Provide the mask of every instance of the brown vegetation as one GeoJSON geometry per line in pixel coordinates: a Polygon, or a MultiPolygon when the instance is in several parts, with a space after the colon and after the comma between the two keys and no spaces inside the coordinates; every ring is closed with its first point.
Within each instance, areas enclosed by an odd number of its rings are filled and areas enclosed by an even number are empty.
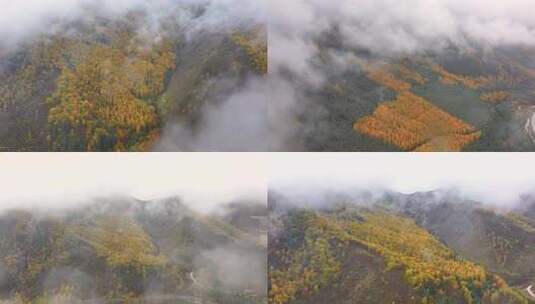
{"type": "MultiPolygon", "coordinates": [[[[268,50],[266,41],[262,39],[262,35],[260,35],[253,33],[236,33],[232,35],[233,42],[242,48],[243,48],[249,57],[250,64],[258,73],[263,75],[267,74],[268,70],[268,50]]],[[[260,28],[255,31],[261,31],[264,29],[260,28]]]]}
{"type": "Polygon", "coordinates": [[[436,303],[439,299],[444,302],[461,303],[526,303],[526,300],[510,288],[504,280],[497,276],[488,273],[483,267],[462,258],[410,219],[381,210],[367,211],[358,211],[357,216],[347,214],[343,216],[313,213],[304,211],[298,216],[292,216],[291,222],[287,224],[288,234],[286,241],[293,244],[286,249],[275,252],[276,257],[282,261],[278,268],[270,270],[270,303],[281,304],[290,303],[297,299],[305,299],[309,293],[318,293],[321,288],[328,288],[341,272],[339,258],[343,256],[348,247],[357,244],[366,248],[372,253],[380,255],[385,259],[386,267],[380,271],[388,272],[401,267],[404,272],[404,280],[422,294],[421,303],[436,303]],[[303,234],[303,240],[300,247],[294,249],[296,241],[292,234],[303,234]]]}
{"type": "Polygon", "coordinates": [[[441,66],[435,63],[431,64],[431,69],[440,76],[440,79],[443,84],[451,85],[455,85],[460,84],[465,86],[468,88],[475,90],[480,88],[486,86],[490,85],[496,82],[496,77],[485,77],[481,76],[476,78],[462,75],[458,75],[451,73],[446,70],[441,66]]]}
{"type": "Polygon", "coordinates": [[[354,125],[354,129],[369,136],[383,140],[404,150],[425,151],[459,151],[466,145],[482,136],[474,127],[438,108],[423,98],[416,95],[410,91],[412,85],[399,79],[384,69],[376,69],[365,67],[368,77],[376,82],[397,92],[398,96],[394,101],[381,103],[373,114],[360,119],[354,125]]]}
{"type": "Polygon", "coordinates": [[[511,95],[510,93],[503,91],[491,91],[493,92],[489,92],[481,94],[480,99],[483,101],[494,104],[497,104],[507,100],[511,95]]]}
{"type": "Polygon", "coordinates": [[[77,66],[71,69],[65,68],[58,80],[56,93],[49,100],[52,107],[49,112],[48,121],[50,125],[49,139],[54,150],[79,149],[90,151],[102,150],[111,145],[114,151],[128,150],[131,145],[144,140],[159,124],[154,107],[143,99],[157,96],[163,92],[166,73],[174,67],[175,57],[170,42],[163,42],[146,52],[130,55],[119,49],[101,45],[95,45],[77,66]]]}
{"type": "Polygon", "coordinates": [[[400,64],[395,66],[396,70],[400,77],[406,81],[411,81],[419,85],[423,85],[427,83],[427,79],[417,72],[406,67],[406,66],[400,64]]]}

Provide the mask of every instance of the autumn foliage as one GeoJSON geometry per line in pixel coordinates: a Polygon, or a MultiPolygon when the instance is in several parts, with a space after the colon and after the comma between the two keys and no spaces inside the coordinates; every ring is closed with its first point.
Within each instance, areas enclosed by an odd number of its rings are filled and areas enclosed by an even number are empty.
{"type": "Polygon", "coordinates": [[[435,63],[431,64],[431,69],[440,76],[440,80],[443,84],[454,85],[461,84],[468,88],[476,90],[480,88],[491,84],[496,82],[496,77],[486,77],[482,76],[476,77],[472,77],[461,75],[457,75],[449,72],[441,66],[435,63]]]}
{"type": "Polygon", "coordinates": [[[397,74],[404,80],[413,82],[419,85],[423,85],[427,83],[427,79],[424,77],[419,73],[413,70],[412,70],[401,64],[395,66],[397,74]]]}
{"type": "Polygon", "coordinates": [[[368,65],[364,65],[363,68],[369,78],[379,84],[383,86],[391,89],[396,92],[402,92],[407,91],[411,89],[411,85],[405,81],[397,79],[393,74],[388,71],[388,66],[384,66],[378,67],[368,65]]]}
{"type": "MultiPolygon", "coordinates": [[[[239,46],[244,49],[249,58],[250,64],[255,70],[258,73],[263,75],[267,74],[268,64],[268,50],[266,42],[261,38],[262,36],[255,33],[241,33],[239,32],[232,35],[232,41],[239,46]]],[[[263,31],[262,27],[260,27],[255,30],[255,32],[263,31]]]]}
{"type": "Polygon", "coordinates": [[[323,219],[305,214],[303,223],[305,228],[304,244],[301,248],[294,252],[290,251],[284,251],[279,253],[285,263],[287,263],[287,267],[283,270],[271,269],[269,274],[270,284],[269,303],[278,304],[288,303],[299,295],[306,296],[316,292],[321,288],[327,287],[330,282],[338,275],[341,270],[341,265],[332,251],[330,240],[323,230],[321,220],[323,219]]]}
{"type": "Polygon", "coordinates": [[[269,277],[270,283],[269,298],[271,303],[279,304],[292,303],[299,303],[308,296],[334,284],[343,271],[340,267],[342,258],[350,246],[358,245],[384,258],[385,268],[376,270],[387,272],[396,269],[403,269],[405,282],[418,291],[421,297],[419,303],[440,303],[449,297],[453,304],[463,298],[463,303],[481,303],[483,298],[485,303],[526,303],[518,294],[511,290],[505,281],[498,276],[490,274],[482,267],[459,256],[427,231],[419,226],[411,219],[379,209],[352,211],[353,215],[342,215],[336,212],[326,213],[303,211],[298,215],[290,215],[290,222],[285,225],[287,235],[302,235],[303,241],[296,247],[295,237],[285,237],[287,248],[275,252],[278,266],[270,269],[269,277]]]}
{"type": "Polygon", "coordinates": [[[390,73],[384,70],[367,68],[368,77],[376,82],[397,92],[398,96],[394,101],[385,102],[378,106],[374,113],[359,120],[354,125],[354,129],[369,136],[383,140],[404,150],[423,151],[459,151],[466,145],[482,136],[474,127],[438,108],[423,98],[416,95],[410,91],[411,84],[397,79],[390,73]]]}
{"type": "Polygon", "coordinates": [[[69,234],[89,245],[95,250],[97,256],[103,258],[110,267],[132,267],[139,268],[140,274],[145,267],[163,266],[166,262],[166,258],[157,254],[157,249],[152,242],[149,236],[140,226],[131,220],[113,217],[104,217],[97,220],[96,225],[86,226],[73,226],[68,229],[69,234]]]}
{"type": "Polygon", "coordinates": [[[49,139],[54,150],[86,150],[90,151],[111,149],[117,151],[127,150],[129,146],[142,140],[159,125],[154,105],[147,103],[145,99],[159,95],[163,92],[166,73],[174,67],[175,57],[170,43],[163,43],[153,47],[150,51],[132,55],[120,49],[102,45],[94,45],[80,63],[73,68],[65,68],[58,80],[57,89],[49,101],[52,106],[49,112],[48,121],[50,125],[49,139]]]}
{"type": "Polygon", "coordinates": [[[499,103],[507,100],[511,95],[510,93],[503,91],[493,91],[491,92],[483,93],[480,97],[481,100],[487,102],[494,104],[498,104],[499,103]]]}

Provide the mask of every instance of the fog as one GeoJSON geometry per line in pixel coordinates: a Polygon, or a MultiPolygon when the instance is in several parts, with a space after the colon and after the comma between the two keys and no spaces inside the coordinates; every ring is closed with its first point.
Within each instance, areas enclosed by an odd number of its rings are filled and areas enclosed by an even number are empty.
{"type": "MultiPolygon", "coordinates": [[[[534,7],[533,1],[519,0],[495,2],[490,3],[484,0],[441,0],[437,1],[423,0],[406,0],[402,1],[384,0],[364,0],[360,1],[342,0],[327,1],[315,0],[297,0],[289,4],[281,0],[274,0],[270,6],[270,26],[275,34],[290,40],[293,48],[299,48],[303,51],[312,41],[334,27],[338,28],[345,44],[368,48],[375,52],[421,52],[446,46],[450,43],[461,45],[472,39],[482,43],[493,44],[526,44],[533,45],[535,41],[535,23],[530,12],[534,7]]],[[[272,44],[277,47],[277,40],[272,44]]],[[[309,47],[309,52],[314,50],[309,47]]]]}
{"type": "Polygon", "coordinates": [[[135,290],[140,301],[159,302],[164,300],[194,303],[218,296],[211,292],[221,292],[223,297],[233,297],[244,291],[263,297],[266,292],[266,247],[259,243],[265,236],[263,225],[266,209],[267,189],[265,155],[259,154],[191,153],[170,154],[160,153],[103,154],[91,153],[47,153],[31,154],[0,154],[0,181],[2,188],[0,195],[0,241],[3,249],[0,255],[0,303],[15,303],[21,293],[30,298],[41,295],[56,303],[67,303],[83,301],[102,302],[104,289],[121,291],[120,284],[128,284],[129,291],[135,290]],[[32,262],[51,261],[37,271],[39,279],[26,281],[22,279],[32,262]],[[137,263],[152,270],[141,279],[129,271],[121,271],[137,263]],[[138,256],[162,256],[164,265],[149,267],[138,256]],[[132,261],[127,265],[110,262],[112,254],[132,261]],[[14,268],[5,263],[5,256],[16,257],[19,267],[14,268]],[[48,255],[32,249],[38,243],[40,247],[51,250],[48,255]],[[110,280],[105,287],[96,280],[110,280]],[[101,249],[106,248],[106,254],[102,255],[101,249]],[[196,283],[197,277],[201,282],[199,287],[196,283]],[[110,272],[118,275],[109,278],[110,272]],[[61,295],[64,290],[69,296],[61,295]]]}
{"type": "Polygon", "coordinates": [[[347,195],[367,193],[367,195],[380,195],[386,191],[393,191],[407,194],[437,190],[449,191],[453,194],[494,206],[513,207],[518,203],[521,195],[533,193],[535,181],[535,172],[528,167],[533,161],[533,156],[528,154],[516,154],[512,157],[507,154],[480,154],[474,153],[452,154],[433,153],[429,154],[362,153],[356,154],[331,154],[312,153],[298,155],[283,153],[269,159],[269,189],[287,195],[297,198],[301,201],[309,201],[313,204],[322,204],[326,197],[341,193],[347,195]]]}
{"type": "Polygon", "coordinates": [[[52,153],[48,154],[0,154],[0,183],[2,187],[0,194],[0,211],[13,208],[59,209],[69,207],[79,207],[79,204],[99,197],[120,196],[128,196],[139,199],[159,199],[171,196],[180,196],[185,204],[199,211],[209,212],[219,205],[236,200],[246,200],[265,202],[266,196],[265,166],[262,162],[263,155],[202,154],[167,154],[163,153],[131,154],[103,154],[52,153]]]}
{"type": "MultiPolygon", "coordinates": [[[[317,65],[321,58],[327,64],[340,66],[336,72],[341,74],[348,69],[359,70],[355,63],[371,59],[387,59],[441,52],[447,48],[454,47],[462,52],[471,50],[475,47],[483,51],[499,46],[535,46],[535,22],[530,13],[535,7],[534,1],[526,0],[500,1],[472,0],[362,0],[358,1],[348,0],[298,0],[294,1],[272,0],[269,6],[269,55],[270,77],[278,79],[272,82],[278,85],[277,91],[285,91],[286,98],[273,100],[276,109],[290,109],[289,111],[313,118],[300,126],[291,121],[274,120],[279,138],[294,137],[297,132],[302,138],[316,121],[327,111],[306,97],[306,93],[319,94],[315,90],[324,86],[329,77],[324,67],[317,65]]],[[[296,138],[282,141],[292,143],[281,146],[275,146],[273,150],[303,150],[308,148],[302,144],[296,145],[296,138]]]]}
{"type": "MultiPolygon", "coordinates": [[[[291,39],[295,50],[303,51],[311,40],[334,25],[339,26],[345,41],[379,51],[412,51],[441,46],[443,42],[463,43],[468,38],[492,44],[501,43],[520,43],[531,44],[535,43],[535,22],[532,17],[533,2],[529,0],[517,0],[494,2],[490,3],[485,0],[406,0],[402,1],[386,0],[364,0],[360,1],[344,0],[323,1],[319,0],[297,0],[290,2],[279,0],[273,0],[268,3],[262,0],[249,1],[237,0],[121,0],[117,1],[105,0],[92,1],[86,0],[56,0],[52,1],[38,0],[17,1],[13,0],[3,0],[0,16],[0,36],[2,41],[16,41],[33,33],[51,29],[47,25],[56,20],[72,20],[83,17],[89,8],[97,8],[105,14],[119,14],[131,9],[145,8],[155,15],[169,14],[172,7],[191,5],[206,7],[206,12],[192,27],[204,27],[221,30],[221,27],[235,26],[245,20],[269,20],[273,33],[291,39]]],[[[176,17],[187,20],[187,14],[176,17]]]]}
{"type": "Polygon", "coordinates": [[[168,125],[163,131],[162,136],[155,149],[159,151],[232,151],[242,152],[253,151],[268,151],[270,142],[266,139],[270,136],[267,111],[270,93],[267,86],[263,84],[264,78],[251,76],[249,82],[219,104],[205,104],[202,109],[199,128],[194,129],[185,123],[177,123],[168,125]]]}
{"type": "Polygon", "coordinates": [[[228,151],[307,150],[306,145],[301,141],[310,130],[310,121],[318,121],[326,110],[308,100],[307,94],[324,86],[329,75],[316,62],[320,56],[341,73],[355,66],[356,62],[368,60],[358,55],[356,51],[367,51],[378,57],[396,57],[440,51],[453,45],[464,51],[476,47],[485,49],[500,46],[535,46],[535,22],[531,15],[534,4],[529,0],[495,1],[491,3],[485,0],[406,0],[402,1],[384,0],[334,0],[256,1],[234,0],[133,0],[111,1],[107,0],[47,1],[42,0],[20,1],[4,0],[3,9],[0,13],[0,44],[14,46],[38,35],[56,33],[60,28],[58,24],[90,17],[88,11],[107,16],[118,16],[132,9],[142,9],[149,13],[145,30],[150,37],[158,36],[160,18],[174,18],[188,37],[200,32],[230,32],[250,24],[269,24],[269,75],[265,77],[248,76],[248,80],[228,94],[217,96],[202,108],[195,129],[183,122],[170,124],[163,129],[161,141],[156,145],[155,150],[207,151],[228,151]],[[307,122],[299,122],[298,117],[306,112],[307,122]],[[325,43],[327,35],[334,35],[332,44],[325,43]]]}
{"type": "MultiPolygon", "coordinates": [[[[206,250],[199,256],[195,262],[201,269],[209,265],[213,267],[214,273],[206,274],[207,279],[206,281],[215,280],[224,286],[226,290],[238,290],[243,287],[261,294],[266,293],[267,281],[267,275],[266,258],[264,253],[259,251],[258,252],[248,251],[230,246],[224,247],[224,246],[210,250],[206,250]],[[247,266],[247,271],[244,271],[243,266],[247,266]]],[[[198,275],[200,280],[203,280],[203,273],[198,275]]]]}
{"type": "MultiPolygon", "coordinates": [[[[88,23],[101,17],[115,19],[124,18],[127,13],[138,10],[144,13],[143,23],[139,25],[138,32],[149,45],[164,34],[169,34],[167,28],[162,27],[162,22],[176,24],[178,31],[171,33],[171,37],[180,37],[180,41],[186,44],[201,36],[205,37],[211,34],[231,34],[237,31],[249,31],[251,27],[266,24],[267,12],[265,0],[246,1],[242,0],[125,0],[118,1],[108,0],[79,0],[71,1],[63,0],[45,1],[41,0],[21,1],[3,0],[0,15],[0,56],[25,47],[37,38],[49,35],[69,35],[74,30],[70,23],[84,20],[88,23]]],[[[259,83],[263,78],[252,74],[244,76],[246,80],[228,79],[209,79],[212,86],[225,86],[230,94],[213,93],[210,99],[203,103],[196,126],[181,122],[167,124],[162,132],[161,140],[153,150],[174,151],[268,151],[267,140],[260,140],[267,137],[268,128],[267,119],[267,93],[259,83]]],[[[4,125],[5,118],[0,115],[0,126],[4,125]]]]}
{"type": "Polygon", "coordinates": [[[18,1],[14,0],[3,0],[0,15],[0,40],[3,44],[12,45],[41,34],[53,34],[61,23],[87,18],[95,17],[87,12],[95,12],[97,16],[114,17],[119,16],[131,10],[142,9],[149,14],[148,21],[153,22],[152,26],[157,29],[158,23],[162,17],[173,17],[181,25],[193,33],[200,30],[215,30],[220,31],[231,30],[250,22],[258,22],[265,19],[262,7],[263,0],[253,1],[229,0],[99,0],[55,0],[51,1],[39,0],[18,1]],[[202,7],[204,11],[201,16],[195,16],[193,9],[202,7]]]}

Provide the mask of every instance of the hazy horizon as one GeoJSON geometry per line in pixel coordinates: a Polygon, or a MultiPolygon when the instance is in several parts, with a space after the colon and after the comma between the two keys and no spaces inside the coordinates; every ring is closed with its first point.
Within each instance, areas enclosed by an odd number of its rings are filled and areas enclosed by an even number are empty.
{"type": "Polygon", "coordinates": [[[155,199],[178,195],[193,208],[199,210],[208,210],[222,203],[228,203],[234,200],[248,200],[264,202],[266,198],[265,166],[262,162],[262,156],[253,154],[248,155],[191,153],[170,154],[166,153],[128,154],[94,154],[74,153],[70,154],[56,153],[35,154],[0,154],[0,182],[4,187],[0,194],[0,211],[16,207],[35,208],[61,208],[93,198],[118,195],[123,196],[130,196],[140,199],[155,199]]]}

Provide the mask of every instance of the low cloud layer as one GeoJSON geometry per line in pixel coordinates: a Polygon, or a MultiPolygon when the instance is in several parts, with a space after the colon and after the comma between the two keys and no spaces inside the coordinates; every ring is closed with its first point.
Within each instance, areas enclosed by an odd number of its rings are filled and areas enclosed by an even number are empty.
{"type": "Polygon", "coordinates": [[[267,113],[269,101],[268,97],[270,93],[267,86],[263,83],[263,77],[251,77],[248,83],[222,101],[215,104],[204,104],[201,114],[199,128],[193,129],[185,123],[171,124],[164,129],[163,135],[156,148],[161,151],[236,151],[240,152],[251,151],[268,151],[270,142],[266,139],[270,136],[267,113]]]}
{"type": "MultiPolygon", "coordinates": [[[[86,0],[56,0],[52,1],[38,0],[19,1],[7,0],[2,5],[0,16],[0,35],[2,41],[18,39],[34,32],[40,32],[50,29],[46,26],[58,20],[73,20],[83,17],[89,9],[97,8],[100,12],[108,14],[119,14],[132,9],[144,8],[155,15],[165,15],[172,12],[171,8],[179,6],[190,6],[205,7],[205,12],[193,26],[217,29],[227,26],[232,26],[245,20],[269,20],[272,33],[290,38],[296,42],[292,47],[296,50],[303,50],[306,46],[307,42],[335,26],[339,28],[346,43],[372,49],[379,52],[392,51],[414,51],[432,47],[440,46],[445,42],[463,43],[467,38],[494,44],[509,43],[535,44],[535,21],[532,17],[533,2],[529,0],[514,0],[489,3],[485,0],[406,0],[402,1],[386,0],[364,0],[360,1],[344,0],[323,1],[319,0],[297,0],[290,2],[279,0],[266,2],[262,0],[249,1],[237,0],[121,0],[117,1],[105,0],[92,1],[86,0]]],[[[187,21],[187,13],[176,17],[187,21]]]]}
{"type": "MultiPolygon", "coordinates": [[[[239,31],[246,31],[266,23],[267,15],[266,0],[245,1],[241,0],[124,0],[117,1],[107,0],[77,0],[73,1],[57,0],[52,1],[32,0],[23,2],[17,1],[9,1],[3,4],[3,9],[0,13],[0,56],[5,53],[23,47],[37,37],[44,35],[64,34],[66,26],[70,30],[69,22],[86,21],[90,24],[93,19],[104,17],[113,19],[124,18],[127,13],[138,10],[144,13],[143,23],[138,25],[138,31],[148,42],[155,41],[163,34],[168,34],[162,24],[177,24],[177,32],[170,33],[172,37],[178,37],[185,44],[195,40],[210,40],[212,34],[224,36],[239,31]]],[[[227,87],[231,87],[232,94],[213,94],[208,102],[204,102],[195,128],[186,123],[168,124],[163,132],[162,138],[155,150],[176,151],[268,151],[267,99],[269,94],[261,83],[262,78],[251,74],[238,84],[234,77],[220,76],[233,79],[210,79],[209,82],[227,83],[227,87]]],[[[5,119],[0,116],[0,127],[5,119]]],[[[203,86],[196,83],[191,86],[203,86]]],[[[188,60],[195,60],[187,56],[188,60]]]]}
{"type": "Polygon", "coordinates": [[[270,160],[269,186],[270,190],[278,191],[299,197],[303,200],[322,201],[324,197],[338,192],[360,194],[364,191],[371,191],[371,193],[381,193],[387,190],[408,194],[419,192],[454,189],[457,194],[492,205],[501,206],[511,206],[517,203],[522,195],[535,192],[535,172],[527,167],[534,160],[530,154],[512,156],[508,154],[457,154],[453,153],[441,154],[398,154],[394,153],[348,154],[333,154],[327,155],[310,153],[305,155],[281,154],[270,160]]]}
{"type": "Polygon", "coordinates": [[[119,1],[101,0],[54,1],[33,0],[29,1],[8,1],[0,15],[0,42],[14,44],[34,35],[54,31],[54,21],[82,19],[89,8],[110,14],[119,14],[132,9],[143,8],[149,12],[149,21],[173,15],[187,31],[220,31],[231,30],[245,23],[267,23],[269,35],[269,76],[252,79],[242,88],[216,102],[217,106],[209,105],[203,108],[198,129],[194,130],[184,124],[175,124],[165,129],[158,150],[227,151],[305,150],[305,145],[300,142],[310,127],[306,123],[300,124],[298,117],[305,112],[308,119],[316,114],[319,118],[325,110],[315,104],[307,103],[307,93],[323,86],[329,76],[316,64],[319,57],[337,67],[340,73],[362,59],[355,51],[367,50],[376,56],[392,57],[440,51],[452,45],[467,49],[476,45],[485,48],[507,45],[520,45],[535,46],[535,21],[531,12],[535,6],[531,0],[494,1],[480,0],[406,0],[402,1],[386,0],[295,0],[290,2],[282,0],[174,0],[123,0],[119,1]],[[204,8],[200,17],[195,15],[195,8],[204,8]],[[177,14],[176,7],[189,7],[177,14]],[[331,38],[331,43],[324,43],[331,38]]]}
{"type": "Polygon", "coordinates": [[[203,302],[221,298],[242,298],[243,292],[263,298],[266,293],[266,248],[258,246],[257,240],[263,236],[266,208],[266,182],[265,162],[262,155],[238,155],[219,153],[133,153],[125,154],[71,153],[13,154],[0,155],[0,185],[0,238],[2,245],[0,268],[1,303],[14,303],[21,298],[25,301],[48,301],[52,303],[103,303],[104,296],[110,301],[122,302],[126,296],[135,296],[140,302],[203,302]],[[19,260],[22,267],[15,267],[7,262],[9,258],[19,260]],[[35,271],[31,267],[35,262],[44,266],[35,271]],[[26,280],[30,271],[34,279],[26,280]],[[34,250],[36,246],[44,250],[34,250]]]}
{"type": "MultiPolygon", "coordinates": [[[[211,267],[211,272],[207,274],[207,282],[215,281],[222,285],[225,290],[244,290],[242,289],[252,290],[257,293],[262,294],[266,293],[267,280],[267,274],[266,257],[264,252],[260,251],[243,250],[234,246],[222,246],[211,250],[207,250],[202,252],[195,262],[198,268],[211,267]],[[247,266],[247,272],[242,268],[247,266]]],[[[201,274],[198,279],[203,279],[201,274]]]]}
{"type": "Polygon", "coordinates": [[[323,1],[319,0],[297,0],[289,4],[281,0],[275,0],[270,9],[272,31],[295,42],[291,47],[303,49],[314,39],[334,28],[338,29],[345,44],[355,47],[364,47],[379,53],[424,51],[447,45],[447,43],[462,44],[471,39],[487,44],[535,44],[535,23],[530,12],[534,7],[533,2],[528,0],[515,0],[490,3],[484,0],[441,0],[437,1],[421,0],[406,0],[402,1],[386,0],[373,1],[369,0],[358,1],[346,0],[323,1]]]}
{"type": "MultiPolygon", "coordinates": [[[[390,58],[432,52],[438,53],[448,47],[455,46],[462,50],[476,46],[483,49],[499,46],[535,46],[535,21],[531,12],[535,7],[534,1],[526,0],[498,1],[476,0],[405,0],[401,1],[389,0],[335,0],[331,1],[315,0],[298,0],[294,1],[272,0],[269,6],[269,14],[270,77],[280,79],[272,83],[280,85],[278,91],[285,90],[284,95],[293,97],[272,101],[282,109],[290,109],[294,113],[312,112],[319,116],[325,111],[318,105],[306,103],[305,91],[323,87],[328,76],[323,67],[318,67],[318,59],[340,65],[338,72],[343,73],[345,68],[353,67],[358,60],[369,60],[368,56],[390,58]]],[[[291,136],[296,128],[295,124],[290,123],[285,125],[276,120],[280,136],[291,136]]],[[[275,149],[283,150],[304,148],[283,146],[275,149]]],[[[302,135],[309,126],[305,126],[299,131],[302,135]]]]}
{"type": "Polygon", "coordinates": [[[156,153],[136,154],[63,154],[8,154],[0,156],[0,183],[3,189],[0,193],[0,212],[13,208],[61,209],[68,207],[78,207],[80,202],[88,201],[92,198],[118,195],[134,197],[140,199],[155,199],[178,195],[192,208],[201,211],[211,211],[219,205],[228,203],[235,200],[247,200],[265,202],[266,194],[265,168],[261,155],[201,154],[160,154],[156,153]]]}
{"type": "Polygon", "coordinates": [[[256,22],[265,19],[262,7],[263,0],[252,1],[230,0],[106,0],[56,0],[52,1],[40,0],[17,1],[9,0],[3,2],[0,14],[0,41],[8,45],[20,42],[39,34],[49,34],[54,33],[58,24],[71,21],[94,17],[100,15],[109,17],[118,16],[135,9],[143,9],[149,16],[148,20],[157,25],[160,18],[172,16],[180,24],[191,31],[204,30],[215,30],[220,31],[237,27],[251,21],[256,22]],[[203,13],[199,16],[195,15],[195,9],[201,9],[203,13]],[[95,11],[96,15],[88,14],[95,11]]]}

